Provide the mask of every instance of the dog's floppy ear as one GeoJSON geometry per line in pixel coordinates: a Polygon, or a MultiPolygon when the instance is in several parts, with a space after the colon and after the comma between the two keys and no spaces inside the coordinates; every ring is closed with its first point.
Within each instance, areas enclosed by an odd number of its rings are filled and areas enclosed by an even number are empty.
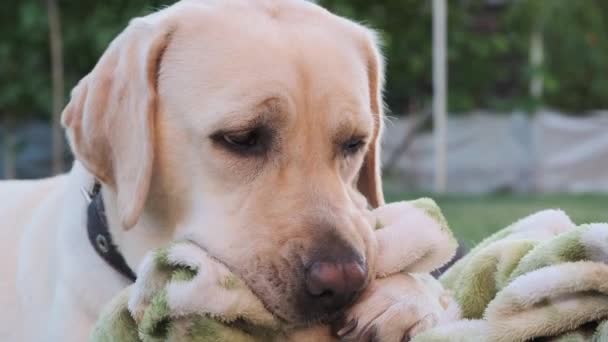
{"type": "Polygon", "coordinates": [[[383,90],[384,84],[384,62],[379,50],[376,36],[373,32],[366,30],[366,37],[364,45],[364,51],[367,62],[368,83],[370,100],[370,109],[374,119],[374,127],[369,147],[359,174],[357,186],[359,190],[367,199],[369,203],[374,209],[384,204],[384,199],[381,176],[380,159],[381,139],[384,114],[383,90]]]}
{"type": "Polygon", "coordinates": [[[62,123],[66,129],[71,146],[76,158],[100,181],[115,191],[117,195],[117,207],[123,227],[127,230],[136,224],[143,209],[150,185],[154,156],[154,132],[155,114],[157,110],[157,79],[161,57],[168,43],[171,31],[168,26],[159,21],[139,18],[131,21],[128,27],[112,42],[95,67],[74,89],[70,101],[62,113],[62,123]]]}

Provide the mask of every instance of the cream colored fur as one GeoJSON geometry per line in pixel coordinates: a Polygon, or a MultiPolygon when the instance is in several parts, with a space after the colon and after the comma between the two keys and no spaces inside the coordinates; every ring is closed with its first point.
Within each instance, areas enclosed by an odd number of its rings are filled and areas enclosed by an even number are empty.
{"type": "Polygon", "coordinates": [[[90,189],[95,177],[101,181],[110,229],[128,264],[135,269],[146,253],[180,237],[204,242],[202,247],[241,276],[271,311],[296,326],[307,322],[292,300],[302,282],[302,263],[309,263],[315,249],[332,249],[323,243],[329,235],[343,241],[365,259],[368,266],[375,264],[376,247],[362,212],[366,201],[374,207],[383,204],[378,162],[382,115],[383,64],[373,33],[365,27],[333,15],[311,3],[298,0],[185,0],[151,15],[133,20],[109,47],[93,70],[76,85],[62,118],[77,161],[68,175],[35,182],[8,182],[0,183],[0,247],[4,254],[0,262],[0,341],[84,341],[104,304],[128,282],[97,257],[86,238],[85,202],[80,193],[82,187],[90,189]],[[226,149],[222,132],[241,132],[255,125],[268,125],[274,134],[272,148],[262,157],[242,157],[226,149]],[[345,156],[340,148],[352,138],[364,139],[361,152],[345,156]]]}

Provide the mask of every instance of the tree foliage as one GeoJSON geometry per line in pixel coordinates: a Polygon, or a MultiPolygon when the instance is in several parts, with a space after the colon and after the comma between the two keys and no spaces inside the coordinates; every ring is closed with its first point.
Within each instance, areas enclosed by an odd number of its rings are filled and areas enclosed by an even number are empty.
{"type": "MultiPolygon", "coordinates": [[[[530,99],[528,88],[530,77],[539,71],[544,75],[545,93],[542,104],[573,112],[608,107],[608,51],[608,2],[604,0],[527,0],[507,1],[501,6],[490,5],[488,0],[449,0],[448,37],[449,83],[449,110],[458,112],[479,108],[505,109],[528,108],[535,103],[530,99]],[[531,70],[527,64],[530,32],[541,29],[545,40],[546,65],[541,70],[531,70]]],[[[320,4],[339,14],[364,22],[377,29],[384,41],[387,60],[387,100],[394,113],[408,112],[428,105],[432,94],[431,1],[411,0],[319,0],[320,4]]],[[[31,116],[49,117],[51,110],[51,89],[47,15],[44,2],[39,0],[21,0],[16,2],[4,1],[0,5],[0,115],[18,119],[31,116]]],[[[175,1],[171,0],[58,0],[61,12],[64,47],[66,95],[83,75],[90,71],[112,38],[125,27],[131,18],[147,13],[175,1]]]]}
{"type": "MultiPolygon", "coordinates": [[[[580,113],[593,109],[608,108],[608,69],[608,2],[604,0],[523,0],[501,1],[473,0],[448,0],[449,109],[456,112],[480,108],[506,110],[522,108],[532,109],[539,104],[575,113],[580,113]],[[530,34],[539,27],[542,31],[545,44],[545,66],[540,70],[532,70],[528,63],[530,34]],[[530,98],[528,86],[531,77],[542,72],[546,96],[538,103],[530,98]]],[[[389,61],[387,84],[389,105],[398,113],[427,104],[432,94],[431,33],[432,10],[430,1],[408,0],[385,0],[381,2],[361,0],[319,0],[322,4],[339,14],[368,23],[380,31],[385,41],[385,53],[389,61]]]]}
{"type": "MultiPolygon", "coordinates": [[[[21,0],[16,2],[6,1],[0,3],[0,94],[0,114],[2,118],[11,117],[14,121],[34,116],[49,118],[51,111],[51,80],[48,24],[45,1],[37,0],[21,0]]],[[[68,0],[58,0],[62,21],[63,46],[66,84],[66,95],[81,77],[90,71],[113,37],[123,29],[131,18],[148,13],[166,4],[174,2],[169,0],[100,0],[90,1],[68,0]]]]}
{"type": "Polygon", "coordinates": [[[608,2],[604,0],[581,0],[577,1],[565,0],[520,0],[513,7],[509,15],[512,30],[525,34],[533,30],[540,30],[544,38],[546,66],[542,70],[538,70],[545,78],[546,102],[555,107],[574,111],[606,108],[608,103],[608,51],[608,2]]]}
{"type": "Polygon", "coordinates": [[[46,8],[44,3],[35,1],[24,1],[15,3],[8,1],[0,3],[0,62],[0,114],[4,118],[10,115],[19,117],[38,112],[42,109],[47,109],[50,98],[50,77],[47,48],[47,33],[46,8]]]}

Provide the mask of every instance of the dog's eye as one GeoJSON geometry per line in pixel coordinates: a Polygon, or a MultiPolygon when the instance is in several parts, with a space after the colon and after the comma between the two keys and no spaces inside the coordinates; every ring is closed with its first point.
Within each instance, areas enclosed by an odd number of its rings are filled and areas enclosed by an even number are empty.
{"type": "Polygon", "coordinates": [[[212,139],[221,145],[233,152],[244,155],[254,155],[264,153],[269,145],[270,135],[268,131],[263,127],[260,127],[250,130],[234,132],[219,132],[213,135],[212,139]]]}
{"type": "Polygon", "coordinates": [[[365,142],[363,138],[351,138],[342,145],[343,152],[347,155],[353,155],[360,151],[365,144],[365,142]]]}
{"type": "Polygon", "coordinates": [[[254,130],[255,131],[241,133],[227,134],[223,134],[223,138],[226,143],[231,145],[246,148],[250,148],[254,146],[258,143],[258,133],[254,130]]]}

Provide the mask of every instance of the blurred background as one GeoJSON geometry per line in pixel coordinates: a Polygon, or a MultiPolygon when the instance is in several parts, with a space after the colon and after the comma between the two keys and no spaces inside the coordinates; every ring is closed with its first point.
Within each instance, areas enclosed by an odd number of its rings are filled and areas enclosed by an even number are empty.
{"type": "MultiPolygon", "coordinates": [[[[522,216],[543,208],[564,208],[577,222],[608,221],[608,0],[382,0],[318,0],[320,4],[339,14],[367,24],[379,31],[383,41],[387,65],[386,101],[390,109],[385,131],[383,158],[387,200],[394,200],[425,196],[437,198],[453,228],[464,241],[471,244],[522,216]],[[445,5],[445,27],[437,4],[445,5]]],[[[71,159],[58,119],[71,89],[93,66],[112,38],[125,27],[130,18],[148,13],[174,2],[169,0],[20,0],[16,2],[2,1],[0,7],[0,179],[37,178],[60,173],[70,169],[71,159]]]]}

